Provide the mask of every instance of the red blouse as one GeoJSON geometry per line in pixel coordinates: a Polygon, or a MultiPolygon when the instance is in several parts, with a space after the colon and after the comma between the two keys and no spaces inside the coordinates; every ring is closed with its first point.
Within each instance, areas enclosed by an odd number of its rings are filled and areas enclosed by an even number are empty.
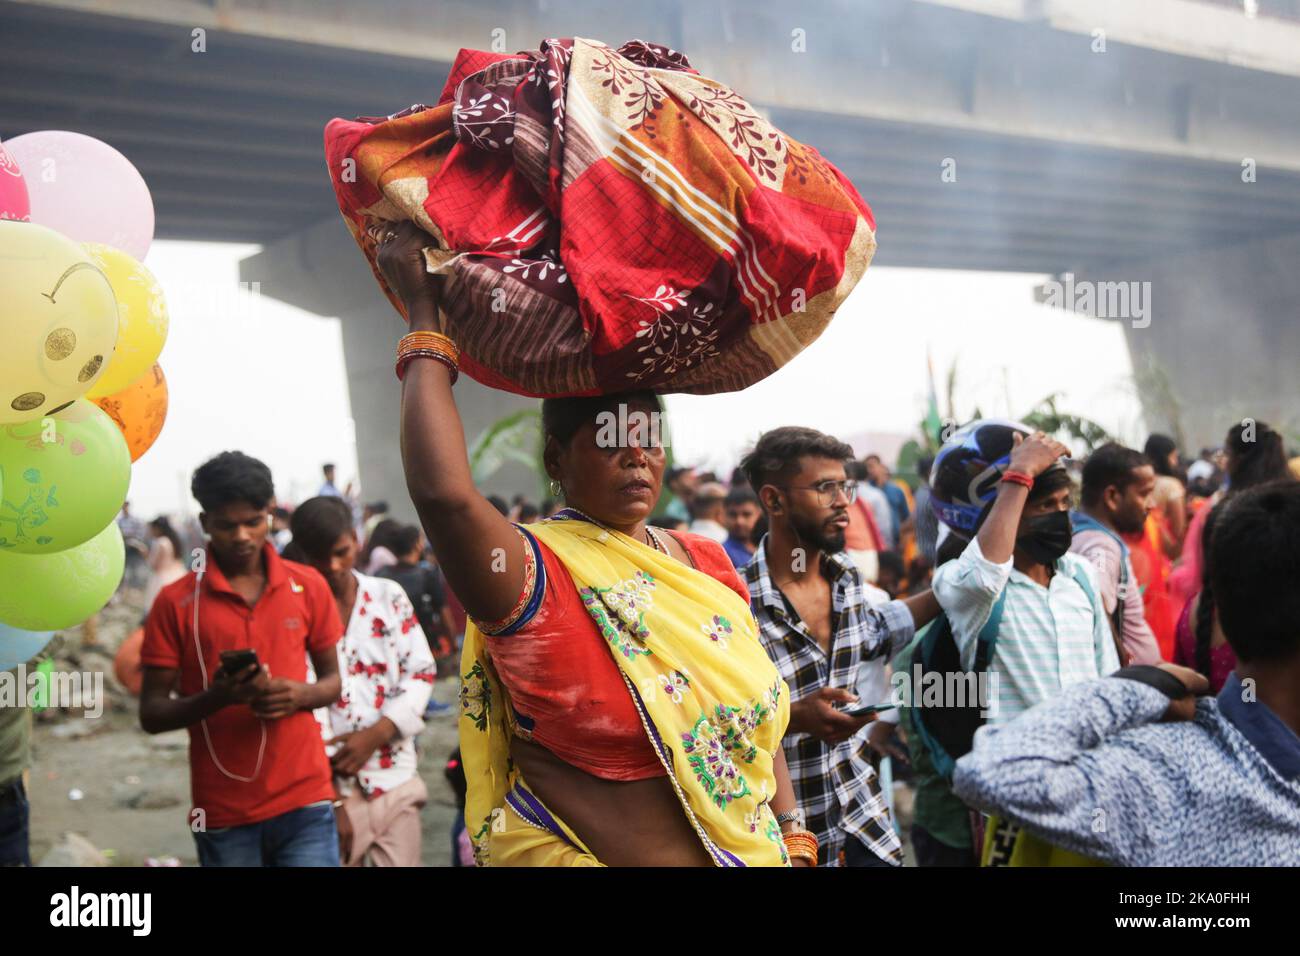
{"type": "MultiPolygon", "coordinates": [[[[1190,616],[1194,599],[1185,604],[1176,625],[1176,645],[1173,662],[1199,671],[1196,652],[1197,642],[1194,626],[1190,616]]],[[[1226,643],[1210,648],[1210,673],[1205,675],[1209,681],[1211,694],[1218,694],[1237,664],[1235,653],[1230,645],[1226,643]]]]}
{"type": "MultiPolygon", "coordinates": [[[[519,735],[535,741],[569,763],[601,779],[627,781],[651,778],[666,773],[647,737],[631,695],[608,644],[585,609],[572,578],[560,559],[544,544],[522,528],[536,572],[520,601],[524,614],[493,635],[480,624],[494,668],[512,701],[519,735]]],[[[697,569],[729,586],[748,603],[749,593],[722,546],[700,535],[673,533],[697,569]]]]}

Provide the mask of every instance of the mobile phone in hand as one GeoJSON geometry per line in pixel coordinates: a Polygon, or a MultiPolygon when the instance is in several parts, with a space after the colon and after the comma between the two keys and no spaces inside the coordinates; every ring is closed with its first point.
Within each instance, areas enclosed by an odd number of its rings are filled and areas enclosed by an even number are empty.
{"type": "Polygon", "coordinates": [[[221,668],[224,674],[231,676],[244,672],[251,666],[255,666],[259,663],[256,651],[250,648],[220,652],[221,668]]]}
{"type": "Polygon", "coordinates": [[[873,715],[883,711],[894,709],[896,705],[889,702],[884,703],[863,705],[854,705],[843,712],[850,717],[858,718],[873,715]]]}

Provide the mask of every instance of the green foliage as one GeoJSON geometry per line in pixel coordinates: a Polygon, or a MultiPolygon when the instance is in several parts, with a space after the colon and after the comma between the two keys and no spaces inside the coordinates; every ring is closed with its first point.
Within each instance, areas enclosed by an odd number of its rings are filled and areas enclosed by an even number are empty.
{"type": "MultiPolygon", "coordinates": [[[[508,462],[515,462],[526,467],[535,476],[537,503],[551,497],[543,456],[545,444],[542,431],[540,407],[519,410],[503,417],[478,434],[470,445],[468,455],[473,479],[476,484],[482,484],[508,462]]],[[[655,514],[660,514],[673,497],[665,482],[655,509],[655,514]]],[[[670,443],[666,448],[665,473],[674,466],[674,457],[670,443]]]]}
{"type": "MultiPolygon", "coordinates": [[[[920,437],[918,441],[913,442],[917,445],[917,456],[924,453],[935,454],[942,446],[945,423],[952,419],[938,419],[928,411],[926,417],[919,422],[917,428],[917,433],[920,437]]],[[[902,465],[900,460],[899,469],[902,465]]]]}
{"type": "MultiPolygon", "coordinates": [[[[1088,454],[1097,447],[1113,439],[1104,427],[1089,418],[1063,411],[1058,405],[1061,393],[1052,393],[1040,400],[1021,420],[1026,424],[1063,440],[1072,439],[1082,443],[1088,454]]],[[[1146,395],[1158,395],[1160,407],[1174,424],[1176,435],[1182,430],[1178,427],[1178,403],[1166,378],[1158,367],[1150,364],[1141,374],[1135,373],[1135,380],[1146,395]]],[[[942,443],[933,436],[928,416],[917,424],[920,441],[909,441],[901,451],[895,471],[910,482],[916,457],[923,451],[937,452],[942,443]]],[[[949,367],[944,378],[944,395],[948,420],[960,426],[985,416],[977,405],[969,415],[958,414],[957,401],[958,368],[955,360],[949,367]]]]}
{"type": "Polygon", "coordinates": [[[534,473],[541,485],[545,485],[545,473],[540,467],[539,456],[536,451],[540,442],[541,428],[540,408],[525,408],[503,417],[481,432],[472,442],[469,451],[469,461],[473,479],[477,485],[485,482],[505,464],[511,461],[521,464],[534,473]]]}
{"type": "Polygon", "coordinates": [[[927,439],[925,447],[915,440],[909,440],[902,447],[899,452],[896,465],[893,470],[894,477],[903,480],[914,492],[920,483],[916,468],[917,462],[926,451],[932,452],[937,449],[932,447],[928,439],[928,433],[922,430],[927,439]]]}
{"type": "Polygon", "coordinates": [[[1084,442],[1087,455],[1101,445],[1113,440],[1109,433],[1098,423],[1082,416],[1066,413],[1059,410],[1056,403],[1061,393],[1052,393],[1043,399],[1027,414],[1021,419],[1024,423],[1047,434],[1060,438],[1066,436],[1084,442]]]}

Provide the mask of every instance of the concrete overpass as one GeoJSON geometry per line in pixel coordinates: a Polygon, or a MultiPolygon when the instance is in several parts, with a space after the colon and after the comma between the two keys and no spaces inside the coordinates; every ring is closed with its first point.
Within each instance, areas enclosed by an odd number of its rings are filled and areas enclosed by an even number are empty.
{"type": "MultiPolygon", "coordinates": [[[[1154,356],[1181,400],[1181,420],[1189,443],[1213,442],[1234,414],[1297,421],[1300,283],[1292,270],[1300,222],[1300,10],[1294,0],[1261,0],[1255,18],[1225,0],[829,0],[793,8],[743,2],[614,5],[594,0],[392,0],[363,4],[333,0],[40,0],[0,4],[0,138],[35,128],[68,127],[111,141],[137,164],[154,190],[160,237],[261,242],[266,250],[245,263],[244,276],[271,295],[327,315],[341,315],[364,480],[373,493],[398,498],[392,435],[396,394],[387,381],[395,323],[337,218],[321,157],[321,130],[329,117],[383,113],[435,99],[458,47],[528,49],[544,36],[585,35],[615,43],[638,36],[684,48],[697,67],[734,85],[792,135],[815,144],[845,171],[873,205],[880,223],[878,264],[1063,273],[1104,281],[1152,281],[1153,321],[1126,334],[1138,364],[1154,356]]],[[[464,390],[470,433],[513,405],[513,399],[480,389],[464,390]]],[[[1166,403],[1157,390],[1143,395],[1152,427],[1165,427],[1166,403]]]]}

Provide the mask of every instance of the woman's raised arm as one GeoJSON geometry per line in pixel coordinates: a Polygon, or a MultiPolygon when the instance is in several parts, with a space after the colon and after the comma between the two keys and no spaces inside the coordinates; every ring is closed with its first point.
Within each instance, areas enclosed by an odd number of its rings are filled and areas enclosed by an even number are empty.
{"type": "MultiPolygon", "coordinates": [[[[502,619],[511,612],[524,587],[526,544],[514,527],[474,486],[461,421],[453,396],[450,370],[437,360],[414,360],[407,366],[402,386],[400,438],[408,492],[447,581],[471,618],[487,621],[502,619]]],[[[409,222],[379,227],[377,265],[406,307],[411,330],[441,331],[437,311],[441,281],[427,274],[421,249],[432,242],[429,236],[409,222]]]]}

